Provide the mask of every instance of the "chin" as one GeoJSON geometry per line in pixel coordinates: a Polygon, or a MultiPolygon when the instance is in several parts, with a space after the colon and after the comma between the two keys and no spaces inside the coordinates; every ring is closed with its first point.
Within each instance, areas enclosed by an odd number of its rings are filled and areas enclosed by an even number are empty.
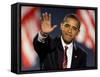
{"type": "Polygon", "coordinates": [[[69,44],[73,41],[71,40],[67,40],[69,39],[63,41],[67,44],[69,44]]]}

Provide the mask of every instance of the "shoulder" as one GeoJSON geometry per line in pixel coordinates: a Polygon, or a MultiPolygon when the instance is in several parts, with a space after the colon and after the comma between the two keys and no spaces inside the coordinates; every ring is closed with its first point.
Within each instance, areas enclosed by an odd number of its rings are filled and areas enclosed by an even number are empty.
{"type": "Polygon", "coordinates": [[[61,38],[59,37],[57,37],[53,39],[53,42],[55,46],[60,45],[62,45],[61,40],[61,38]]]}
{"type": "Polygon", "coordinates": [[[52,38],[51,36],[50,45],[51,49],[54,49],[58,47],[61,47],[62,45],[60,37],[58,37],[52,38]]]}
{"type": "Polygon", "coordinates": [[[75,41],[74,43],[74,47],[78,54],[79,53],[81,55],[82,55],[86,56],[87,54],[87,52],[84,46],[81,44],[75,41]]]}

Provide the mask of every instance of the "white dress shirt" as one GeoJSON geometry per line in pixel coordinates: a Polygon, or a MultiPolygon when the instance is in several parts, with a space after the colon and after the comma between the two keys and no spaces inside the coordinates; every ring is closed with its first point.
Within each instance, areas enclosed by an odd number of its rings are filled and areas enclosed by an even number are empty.
{"type": "Polygon", "coordinates": [[[61,36],[61,40],[63,48],[65,51],[65,46],[69,47],[68,48],[66,52],[68,53],[66,53],[68,62],[67,63],[67,68],[71,68],[72,57],[73,49],[73,43],[67,44],[65,43],[62,37],[61,36]]]}

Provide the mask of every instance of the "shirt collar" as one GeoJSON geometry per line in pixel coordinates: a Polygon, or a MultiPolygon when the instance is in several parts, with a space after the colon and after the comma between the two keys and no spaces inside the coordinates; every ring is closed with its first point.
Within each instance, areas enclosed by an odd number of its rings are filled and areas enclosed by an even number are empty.
{"type": "Polygon", "coordinates": [[[73,42],[69,43],[71,44],[66,44],[63,39],[61,35],[61,40],[63,47],[63,49],[66,49],[64,47],[67,46],[69,48],[73,46],[73,42]]]}

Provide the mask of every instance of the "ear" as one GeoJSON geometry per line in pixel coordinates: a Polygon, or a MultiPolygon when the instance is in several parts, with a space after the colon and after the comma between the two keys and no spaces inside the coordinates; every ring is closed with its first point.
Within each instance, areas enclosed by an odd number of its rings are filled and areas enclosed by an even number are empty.
{"type": "Polygon", "coordinates": [[[76,35],[78,35],[80,31],[80,29],[78,30],[76,35]]]}
{"type": "Polygon", "coordinates": [[[62,31],[63,27],[63,23],[60,24],[60,28],[62,31]]]}

